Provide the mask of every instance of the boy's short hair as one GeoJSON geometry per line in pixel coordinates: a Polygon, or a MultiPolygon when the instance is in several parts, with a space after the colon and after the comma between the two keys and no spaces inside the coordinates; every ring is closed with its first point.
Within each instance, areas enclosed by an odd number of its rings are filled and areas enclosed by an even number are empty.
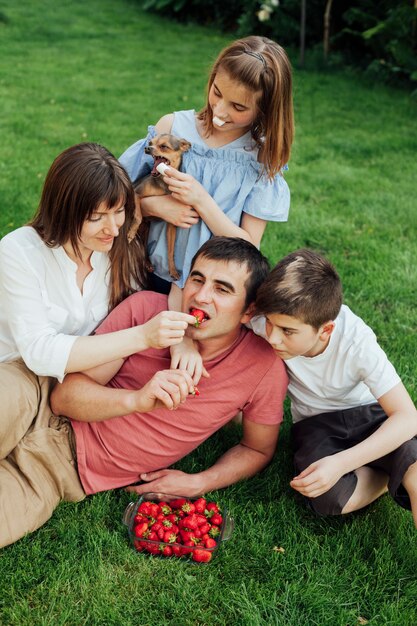
{"type": "Polygon", "coordinates": [[[335,319],[339,313],[342,303],[342,287],[340,279],[335,269],[327,259],[316,252],[306,249],[300,249],[288,255],[278,263],[258,290],[255,305],[257,314],[262,314],[266,315],[276,313],[294,317],[317,329],[326,322],[335,319]]]}
{"type": "Polygon", "coordinates": [[[214,236],[207,241],[201,246],[192,259],[190,272],[199,256],[212,260],[228,262],[232,261],[240,265],[247,265],[248,277],[245,283],[246,294],[245,305],[246,308],[255,300],[256,294],[259,287],[267,277],[270,269],[268,259],[251,243],[241,238],[234,237],[214,236]]]}

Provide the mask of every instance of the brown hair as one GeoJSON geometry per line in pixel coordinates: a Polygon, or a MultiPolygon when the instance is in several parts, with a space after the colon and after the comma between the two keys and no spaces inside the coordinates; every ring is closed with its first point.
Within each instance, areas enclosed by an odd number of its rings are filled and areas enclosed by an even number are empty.
{"type": "Polygon", "coordinates": [[[246,294],[245,305],[245,310],[255,299],[256,293],[258,288],[266,278],[270,269],[268,259],[251,243],[246,240],[236,237],[214,236],[208,240],[202,245],[194,256],[191,262],[191,272],[197,259],[201,257],[213,260],[228,262],[232,261],[240,265],[246,265],[248,272],[248,277],[245,283],[246,294]]]}
{"type": "Polygon", "coordinates": [[[258,103],[258,114],[250,132],[259,149],[259,160],[263,165],[267,176],[271,179],[280,172],[289,159],[294,135],[294,124],[292,94],[292,71],[290,62],[284,49],[273,41],[264,37],[251,36],[233,42],[221,52],[214,64],[209,78],[207,100],[205,107],[199,112],[198,117],[202,122],[205,132],[208,136],[213,130],[212,111],[208,101],[208,96],[217,72],[222,69],[234,80],[240,83],[253,92],[260,92],[258,103]]]}
{"type": "Polygon", "coordinates": [[[295,317],[317,329],[323,324],[336,318],[342,305],[342,287],[340,279],[336,271],[327,259],[315,252],[305,249],[301,249],[288,255],[278,263],[258,290],[255,303],[256,313],[266,315],[275,313],[295,317]]]}
{"type": "Polygon", "coordinates": [[[30,224],[49,247],[58,247],[70,242],[76,254],[80,254],[79,241],[83,224],[102,203],[109,209],[120,203],[125,206],[125,221],[109,253],[110,264],[109,309],[113,308],[127,296],[135,290],[146,285],[147,278],[144,266],[145,253],[140,239],[134,240],[129,246],[127,234],[134,219],[135,207],[133,187],[125,170],[113,155],[103,146],[93,143],[81,143],[66,149],[55,159],[47,173],[37,213],[30,224]]]}

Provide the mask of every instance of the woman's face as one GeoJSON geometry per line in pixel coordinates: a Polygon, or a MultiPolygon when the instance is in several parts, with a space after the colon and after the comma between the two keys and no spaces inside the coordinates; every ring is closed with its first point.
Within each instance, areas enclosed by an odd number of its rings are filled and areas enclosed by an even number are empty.
{"type": "Polygon", "coordinates": [[[114,240],[118,235],[121,227],[123,226],[125,219],[125,212],[124,203],[121,203],[109,209],[104,203],[101,203],[89,219],[85,220],[83,224],[79,241],[79,246],[82,257],[89,255],[94,251],[105,252],[109,252],[113,246],[114,240]]]}

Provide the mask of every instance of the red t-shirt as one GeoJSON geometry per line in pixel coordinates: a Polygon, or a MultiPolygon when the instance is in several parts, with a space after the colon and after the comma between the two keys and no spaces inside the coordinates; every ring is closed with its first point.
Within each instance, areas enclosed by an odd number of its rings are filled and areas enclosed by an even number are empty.
{"type": "MultiPolygon", "coordinates": [[[[138,482],[141,473],[168,467],[188,454],[242,410],[245,419],[262,424],[279,424],[283,417],[283,406],[288,380],[283,362],[276,356],[268,343],[242,326],[239,336],[228,350],[212,360],[203,362],[211,378],[202,378],[198,386],[201,395],[189,397],[175,412],[162,408],[146,413],[134,413],[100,422],[79,422],[71,419],[76,438],[78,470],[85,492],[90,494],[138,482]]],[[[147,290],[131,295],[116,308],[95,332],[102,334],[142,324],[167,308],[167,297],[147,290]]],[[[141,388],[157,371],[170,368],[170,350],[149,349],[126,358],[120,370],[106,386],[131,390],[141,388]]]]}

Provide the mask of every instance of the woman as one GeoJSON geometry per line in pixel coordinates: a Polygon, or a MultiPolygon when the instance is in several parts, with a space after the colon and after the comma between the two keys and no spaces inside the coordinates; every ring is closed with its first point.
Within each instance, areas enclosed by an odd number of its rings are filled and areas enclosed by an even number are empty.
{"type": "Polygon", "coordinates": [[[143,245],[135,238],[129,245],[127,234],[134,218],[135,205],[133,188],[125,170],[108,150],[97,144],[83,143],[67,149],[56,158],[47,174],[38,211],[31,223],[8,234],[0,241],[0,390],[2,401],[0,412],[0,451],[3,459],[17,442],[7,440],[8,426],[11,419],[22,420],[22,431],[26,432],[45,395],[40,389],[51,383],[38,377],[52,377],[61,381],[66,373],[88,369],[132,354],[149,347],[160,348],[180,343],[190,317],[181,313],[165,312],[143,325],[102,336],[89,335],[107,313],[131,292],[143,287],[146,282],[143,245]]]}

